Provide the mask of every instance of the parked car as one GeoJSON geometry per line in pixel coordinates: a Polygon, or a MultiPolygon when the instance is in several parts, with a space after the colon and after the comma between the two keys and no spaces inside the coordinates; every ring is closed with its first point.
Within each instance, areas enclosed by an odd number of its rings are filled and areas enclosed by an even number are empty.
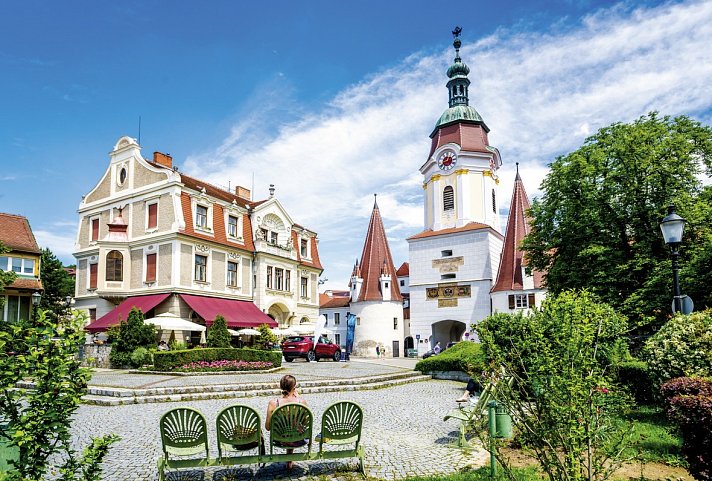
{"type": "Polygon", "coordinates": [[[303,358],[309,361],[318,361],[321,359],[329,358],[339,362],[341,358],[341,350],[339,345],[335,344],[327,338],[323,336],[319,337],[319,341],[314,347],[314,336],[293,336],[286,339],[281,346],[283,356],[286,362],[291,362],[297,358],[303,358]]]}

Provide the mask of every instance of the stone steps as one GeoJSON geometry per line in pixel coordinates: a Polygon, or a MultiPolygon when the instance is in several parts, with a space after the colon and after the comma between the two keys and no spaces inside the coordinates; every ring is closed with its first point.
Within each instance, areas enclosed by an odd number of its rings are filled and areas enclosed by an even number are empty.
{"type": "MultiPolygon", "coordinates": [[[[90,386],[87,394],[83,398],[84,403],[89,404],[108,406],[148,403],[192,401],[213,399],[236,398],[259,396],[273,396],[279,394],[278,383],[244,383],[232,384],[136,389],[90,386]]],[[[408,383],[429,380],[433,378],[429,375],[422,375],[416,372],[405,372],[362,378],[318,380],[302,381],[298,386],[301,394],[379,389],[408,383]]]]}

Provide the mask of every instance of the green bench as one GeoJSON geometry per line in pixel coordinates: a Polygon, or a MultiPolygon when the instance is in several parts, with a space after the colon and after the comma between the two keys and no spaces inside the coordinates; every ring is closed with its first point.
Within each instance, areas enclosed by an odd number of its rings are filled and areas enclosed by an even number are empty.
{"type": "Polygon", "coordinates": [[[243,465],[293,461],[310,461],[356,457],[359,462],[359,471],[364,475],[364,449],[361,443],[363,411],[359,405],[350,401],[339,401],[328,406],[322,417],[320,431],[316,438],[318,449],[313,449],[313,414],[309,408],[301,404],[287,404],[277,407],[272,414],[268,450],[262,434],[260,415],[252,408],[244,405],[230,406],[219,413],[216,420],[218,456],[211,460],[209,453],[207,422],[199,411],[187,407],[173,409],[162,416],[160,426],[163,454],[158,460],[159,481],[165,481],[166,469],[172,469],[243,465]],[[279,452],[274,449],[294,449],[293,453],[279,452]],[[304,447],[287,447],[305,441],[304,447]]]}
{"type": "Polygon", "coordinates": [[[478,399],[474,404],[467,402],[461,404],[458,408],[452,409],[442,420],[447,421],[453,419],[460,421],[459,430],[459,436],[457,446],[463,448],[469,446],[465,436],[467,428],[475,418],[476,416],[484,414],[487,410],[487,406],[493,398],[494,384],[489,382],[480,395],[478,399]]]}

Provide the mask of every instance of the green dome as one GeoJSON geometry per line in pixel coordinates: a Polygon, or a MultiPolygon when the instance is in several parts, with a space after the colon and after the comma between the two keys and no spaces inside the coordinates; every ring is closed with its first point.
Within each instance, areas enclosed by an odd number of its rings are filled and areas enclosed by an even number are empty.
{"type": "Polygon", "coordinates": [[[457,57],[454,64],[449,67],[447,71],[447,76],[452,79],[457,76],[461,76],[465,77],[469,74],[470,70],[466,64],[462,63],[459,57],[457,57]]]}
{"type": "Polygon", "coordinates": [[[456,105],[445,110],[436,124],[435,128],[448,124],[455,121],[465,120],[470,121],[484,122],[479,113],[472,107],[468,105],[456,105]]]}

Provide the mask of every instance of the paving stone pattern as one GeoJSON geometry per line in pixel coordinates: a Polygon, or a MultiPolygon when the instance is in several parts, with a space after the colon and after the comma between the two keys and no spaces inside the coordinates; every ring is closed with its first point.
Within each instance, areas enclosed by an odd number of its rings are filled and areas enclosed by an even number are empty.
{"type": "MultiPolygon", "coordinates": [[[[315,426],[328,405],[338,400],[350,399],[360,404],[365,412],[363,441],[366,453],[366,472],[369,477],[392,480],[418,475],[432,475],[457,471],[464,467],[485,465],[487,458],[485,450],[462,451],[447,445],[457,440],[457,424],[442,421],[443,416],[455,406],[454,399],[462,394],[462,383],[432,380],[375,390],[340,393],[319,393],[304,396],[315,414],[315,426]]],[[[84,447],[91,436],[118,433],[122,439],[113,446],[105,461],[103,479],[108,481],[157,480],[156,461],[160,452],[159,418],[165,412],[175,407],[188,405],[202,412],[206,417],[210,431],[211,456],[216,455],[214,422],[218,412],[229,405],[242,403],[255,407],[263,416],[269,397],[257,396],[240,399],[221,399],[175,403],[141,404],[109,407],[82,405],[78,411],[74,425],[74,438],[78,448],[84,447]]],[[[281,462],[260,468],[256,466],[189,472],[168,479],[211,479],[224,481],[256,479],[263,480],[283,479],[310,480],[334,479],[345,480],[358,479],[355,461],[346,460],[333,462],[299,462],[290,473],[281,462]]],[[[289,367],[298,379],[328,376],[327,363],[310,363],[298,368],[296,362],[289,367]]],[[[381,372],[394,372],[392,367],[364,363],[347,363],[353,367],[343,369],[340,373],[355,373],[359,376],[375,375],[381,372]]],[[[102,382],[114,380],[125,386],[147,379],[142,375],[102,373],[91,380],[102,382]]],[[[331,365],[331,377],[337,377],[331,365]]]]}

